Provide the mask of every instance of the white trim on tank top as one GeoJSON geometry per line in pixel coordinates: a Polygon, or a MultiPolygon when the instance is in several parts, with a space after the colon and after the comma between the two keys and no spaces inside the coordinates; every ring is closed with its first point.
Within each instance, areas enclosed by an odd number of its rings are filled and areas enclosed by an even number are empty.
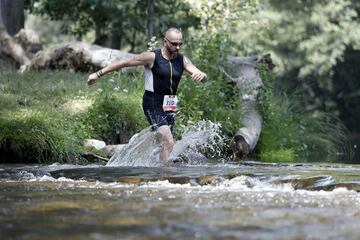
{"type": "Polygon", "coordinates": [[[150,68],[146,67],[144,67],[144,78],[145,90],[147,91],[154,92],[154,85],[153,74],[150,68]]]}

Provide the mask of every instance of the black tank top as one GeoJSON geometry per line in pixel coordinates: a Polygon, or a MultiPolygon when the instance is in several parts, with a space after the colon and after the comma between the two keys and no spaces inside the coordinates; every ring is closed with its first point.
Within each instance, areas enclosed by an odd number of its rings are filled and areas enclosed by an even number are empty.
{"type": "Polygon", "coordinates": [[[178,87],[184,69],[183,56],[182,54],[178,53],[174,59],[168,60],[163,57],[160,48],[153,51],[155,54],[155,58],[153,66],[149,71],[145,71],[146,74],[145,79],[145,90],[152,92],[156,95],[176,95],[178,87]]]}

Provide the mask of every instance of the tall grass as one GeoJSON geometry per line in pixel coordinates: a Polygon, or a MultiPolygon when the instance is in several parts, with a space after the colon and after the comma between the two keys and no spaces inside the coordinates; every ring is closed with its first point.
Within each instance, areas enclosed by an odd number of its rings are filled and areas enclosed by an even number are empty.
{"type": "Polygon", "coordinates": [[[74,133],[70,129],[64,128],[63,123],[58,120],[62,118],[52,118],[48,116],[44,116],[44,112],[33,112],[25,115],[17,116],[1,116],[0,121],[0,140],[1,162],[10,162],[17,163],[30,162],[47,163],[56,161],[61,162],[72,157],[77,157],[79,151],[78,147],[80,146],[79,139],[73,137],[74,133]]]}
{"type": "Polygon", "coordinates": [[[119,75],[114,79],[114,75],[110,75],[100,80],[95,86],[89,87],[84,83],[88,74],[62,71],[53,71],[31,72],[20,74],[12,70],[4,70],[0,77],[0,148],[1,162],[38,162],[36,163],[71,161],[78,160],[81,152],[85,150],[82,143],[85,138],[93,138],[102,136],[99,132],[106,133],[103,139],[109,143],[114,143],[113,138],[120,129],[127,139],[135,132],[141,130],[145,121],[139,104],[140,100],[132,100],[138,97],[139,89],[136,84],[128,84],[137,78],[136,73],[119,75]]]}
{"type": "Polygon", "coordinates": [[[347,131],[340,121],[334,116],[330,114],[319,112],[307,112],[301,104],[300,98],[301,94],[296,92],[290,95],[280,86],[275,82],[275,77],[272,72],[261,69],[260,71],[264,86],[260,94],[259,102],[260,102],[259,108],[262,113],[264,122],[257,150],[264,161],[331,161],[336,160],[338,155],[347,151],[347,131]]]}

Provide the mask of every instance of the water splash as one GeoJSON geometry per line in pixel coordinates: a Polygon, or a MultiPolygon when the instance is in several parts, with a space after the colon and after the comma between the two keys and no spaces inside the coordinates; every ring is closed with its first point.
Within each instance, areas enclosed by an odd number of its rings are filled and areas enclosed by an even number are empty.
{"type": "Polygon", "coordinates": [[[191,159],[190,155],[199,154],[204,151],[210,155],[220,155],[220,147],[224,142],[224,138],[221,134],[221,123],[213,123],[208,120],[202,120],[196,124],[185,129],[184,133],[182,135],[181,140],[177,141],[174,146],[173,150],[170,156],[170,159],[174,159],[182,156],[188,158],[190,163],[196,163],[196,159],[191,159]]]}
{"type": "Polygon", "coordinates": [[[159,133],[151,131],[150,126],[135,135],[131,138],[128,144],[118,152],[113,155],[109,161],[106,166],[156,166],[160,165],[159,156],[160,151],[161,147],[161,142],[159,138],[159,133]]]}
{"type": "MultiPolygon", "coordinates": [[[[152,167],[161,165],[159,158],[161,147],[161,135],[157,132],[152,132],[150,126],[132,137],[127,145],[121,150],[113,155],[113,156],[107,164],[107,166],[143,166],[152,167]]],[[[187,128],[182,135],[181,140],[175,142],[170,158],[171,159],[175,159],[182,156],[187,156],[188,159],[191,153],[200,153],[198,152],[205,149],[209,152],[215,153],[219,151],[216,146],[218,146],[219,142],[223,142],[223,139],[220,134],[221,125],[203,120],[194,125],[187,128]]],[[[201,159],[204,160],[205,156],[201,159]]]]}

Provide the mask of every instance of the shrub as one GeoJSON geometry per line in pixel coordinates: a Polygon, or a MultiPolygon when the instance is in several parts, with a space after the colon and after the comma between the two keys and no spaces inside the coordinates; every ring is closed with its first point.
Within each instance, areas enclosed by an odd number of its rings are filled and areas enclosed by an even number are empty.
{"type": "Polygon", "coordinates": [[[69,129],[64,129],[60,121],[37,112],[38,113],[29,113],[25,115],[15,116],[2,116],[0,119],[0,142],[1,162],[26,163],[37,163],[62,162],[67,159],[78,154],[80,145],[81,144],[69,129]]]}
{"type": "Polygon", "coordinates": [[[263,116],[263,127],[257,149],[260,155],[263,160],[282,161],[309,160],[324,161],[337,156],[339,152],[343,152],[346,148],[347,139],[346,136],[346,130],[338,119],[334,116],[329,114],[317,112],[308,112],[302,107],[300,97],[296,97],[298,93],[294,93],[290,96],[286,94],[286,90],[277,85],[274,81],[274,73],[261,69],[261,75],[264,85],[259,95],[259,108],[263,116]]]}
{"type": "Polygon", "coordinates": [[[141,96],[122,94],[105,91],[96,97],[93,105],[89,109],[85,117],[85,124],[89,127],[93,137],[101,139],[108,143],[113,144],[123,143],[127,142],[132,136],[143,128],[147,126],[147,123],[141,107],[141,96]]]}

